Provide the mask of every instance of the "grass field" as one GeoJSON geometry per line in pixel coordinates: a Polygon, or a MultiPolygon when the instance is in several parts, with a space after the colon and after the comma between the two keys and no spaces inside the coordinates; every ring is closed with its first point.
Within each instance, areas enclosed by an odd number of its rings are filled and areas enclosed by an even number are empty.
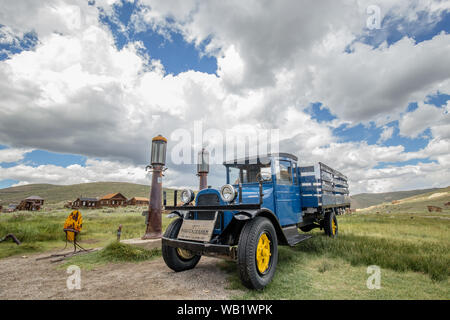
{"type": "Polygon", "coordinates": [[[314,237],[292,248],[280,247],[278,268],[272,283],[261,292],[247,290],[241,285],[233,262],[224,262],[220,265],[230,273],[230,288],[245,290],[245,295],[234,297],[240,299],[450,299],[449,269],[450,263],[450,220],[432,219],[416,216],[412,220],[409,214],[391,215],[371,213],[339,217],[339,238],[335,240],[327,238],[318,230],[313,232],[314,237]],[[366,268],[372,264],[381,267],[381,290],[369,290],[366,285],[368,275],[366,268]]]}
{"type": "MultiPolygon", "coordinates": [[[[64,243],[65,235],[62,229],[64,222],[71,210],[60,210],[45,211],[37,212],[20,212],[0,214],[0,237],[10,233],[14,233],[23,244],[19,246],[11,242],[6,242],[0,243],[0,259],[11,255],[47,251],[45,250],[64,248],[64,243]]],[[[141,214],[144,209],[139,207],[126,207],[128,208],[89,210],[81,210],[83,217],[83,228],[79,238],[81,244],[86,248],[102,247],[115,240],[117,236],[116,232],[119,224],[123,224],[121,239],[139,238],[144,234],[145,228],[145,218],[141,214]]],[[[163,214],[163,229],[168,225],[168,221],[163,214]]]]}
{"type": "Polygon", "coordinates": [[[85,270],[89,270],[95,267],[111,263],[132,262],[137,263],[161,256],[161,250],[157,249],[149,250],[135,246],[114,241],[108,244],[107,246],[100,250],[92,253],[72,257],[68,259],[61,265],[59,267],[64,269],[71,265],[76,265],[85,270]]]}
{"type": "MultiPolygon", "coordinates": [[[[280,247],[277,271],[272,283],[263,290],[258,292],[245,289],[239,281],[235,263],[219,260],[219,266],[229,274],[229,289],[242,289],[243,294],[233,298],[242,299],[450,299],[450,207],[445,205],[450,199],[450,194],[442,191],[412,197],[395,204],[386,203],[349,215],[339,216],[339,237],[335,239],[326,238],[319,230],[312,231],[313,238],[301,243],[294,248],[280,247]],[[366,285],[367,269],[371,264],[381,267],[381,290],[369,290],[366,285]],[[430,204],[442,207],[444,211],[428,213],[425,206],[430,204]]],[[[69,210],[55,210],[40,213],[21,212],[0,215],[0,235],[14,232],[23,243],[20,247],[12,243],[0,243],[0,258],[18,254],[26,254],[64,246],[62,227],[69,210]]],[[[141,215],[142,208],[129,207],[115,210],[95,210],[83,211],[84,225],[81,238],[82,244],[88,248],[106,246],[115,240],[117,225],[123,224],[123,239],[140,237],[144,231],[144,219],[141,215]]],[[[160,252],[136,251],[129,247],[109,245],[105,250],[91,254],[74,258],[74,262],[88,269],[94,265],[125,261],[137,262],[158,257],[160,252]]],[[[168,224],[168,219],[163,218],[164,229],[168,224]]]]}
{"type": "Polygon", "coordinates": [[[384,203],[353,214],[339,217],[339,239],[326,238],[320,230],[313,231],[313,238],[302,243],[293,248],[280,247],[278,268],[272,283],[260,292],[247,290],[241,285],[233,262],[224,262],[220,265],[230,273],[230,288],[245,290],[245,295],[234,297],[240,299],[450,299],[450,207],[445,205],[450,199],[450,187],[433,192],[418,195],[402,200],[398,204],[384,203]],[[367,269],[371,264],[381,267],[381,290],[368,290],[366,283],[368,278],[367,269]],[[426,205],[440,206],[444,210],[439,213],[427,211],[426,205]]]}

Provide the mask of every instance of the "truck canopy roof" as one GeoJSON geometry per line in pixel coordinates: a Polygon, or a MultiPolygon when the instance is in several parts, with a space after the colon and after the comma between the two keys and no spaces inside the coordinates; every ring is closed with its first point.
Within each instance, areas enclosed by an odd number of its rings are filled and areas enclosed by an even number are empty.
{"type": "Polygon", "coordinates": [[[292,159],[292,160],[297,161],[298,159],[295,155],[287,153],[270,153],[272,154],[258,155],[254,156],[250,156],[243,158],[235,159],[227,161],[223,163],[225,166],[230,165],[251,164],[266,164],[270,162],[271,158],[276,157],[280,157],[292,159]]]}

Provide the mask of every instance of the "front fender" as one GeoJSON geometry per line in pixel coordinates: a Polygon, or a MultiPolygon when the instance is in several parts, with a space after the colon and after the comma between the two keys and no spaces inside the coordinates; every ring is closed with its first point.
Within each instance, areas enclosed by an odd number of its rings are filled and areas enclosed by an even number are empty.
{"type": "Polygon", "coordinates": [[[272,223],[277,233],[278,240],[280,244],[288,244],[287,238],[283,231],[278,219],[274,213],[268,209],[265,208],[257,210],[243,211],[235,214],[234,217],[237,221],[241,221],[245,222],[259,216],[265,217],[269,219],[272,223]]]}
{"type": "Polygon", "coordinates": [[[167,215],[167,218],[171,219],[177,217],[181,217],[181,218],[185,217],[179,212],[177,211],[173,211],[167,215]]]}

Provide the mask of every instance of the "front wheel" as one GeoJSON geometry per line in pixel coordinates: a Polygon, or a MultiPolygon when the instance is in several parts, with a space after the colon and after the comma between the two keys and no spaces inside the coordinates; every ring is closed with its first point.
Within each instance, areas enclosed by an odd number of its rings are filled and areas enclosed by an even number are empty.
{"type": "Polygon", "coordinates": [[[240,278],[242,282],[247,288],[254,289],[263,289],[272,279],[275,272],[278,259],[277,236],[274,227],[268,218],[262,217],[257,217],[245,224],[241,232],[238,245],[238,266],[240,278]]]}
{"type": "MultiPolygon", "coordinates": [[[[193,269],[197,264],[202,256],[196,255],[192,252],[186,249],[176,248],[168,246],[163,243],[162,248],[162,255],[165,262],[168,267],[177,272],[193,269]]],[[[183,220],[182,218],[178,218],[169,225],[164,234],[164,237],[171,239],[176,239],[179,231],[181,227],[183,220]]]]}
{"type": "Polygon", "coordinates": [[[337,218],[334,212],[335,211],[330,211],[326,212],[325,217],[323,221],[323,225],[324,229],[326,235],[333,238],[338,236],[338,225],[337,218]]]}

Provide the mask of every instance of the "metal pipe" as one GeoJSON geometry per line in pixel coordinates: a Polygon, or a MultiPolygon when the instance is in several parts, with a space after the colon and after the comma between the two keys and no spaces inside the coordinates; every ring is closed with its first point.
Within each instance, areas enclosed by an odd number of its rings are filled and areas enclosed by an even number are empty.
{"type": "Polygon", "coordinates": [[[152,166],[153,171],[152,180],[151,190],[150,195],[150,199],[148,215],[148,222],[145,233],[142,239],[157,239],[162,237],[162,176],[163,166],[158,164],[152,166]]]}
{"type": "Polygon", "coordinates": [[[199,185],[199,190],[202,190],[207,188],[207,177],[208,173],[206,172],[200,172],[199,174],[198,172],[199,180],[200,180],[199,185]]]}
{"type": "Polygon", "coordinates": [[[122,224],[119,224],[119,226],[117,232],[117,241],[120,242],[121,235],[122,231],[122,224]]]}
{"type": "Polygon", "coordinates": [[[207,188],[207,177],[209,170],[209,153],[205,148],[201,148],[203,149],[198,153],[197,174],[199,177],[199,190],[202,190],[207,188]]]}

